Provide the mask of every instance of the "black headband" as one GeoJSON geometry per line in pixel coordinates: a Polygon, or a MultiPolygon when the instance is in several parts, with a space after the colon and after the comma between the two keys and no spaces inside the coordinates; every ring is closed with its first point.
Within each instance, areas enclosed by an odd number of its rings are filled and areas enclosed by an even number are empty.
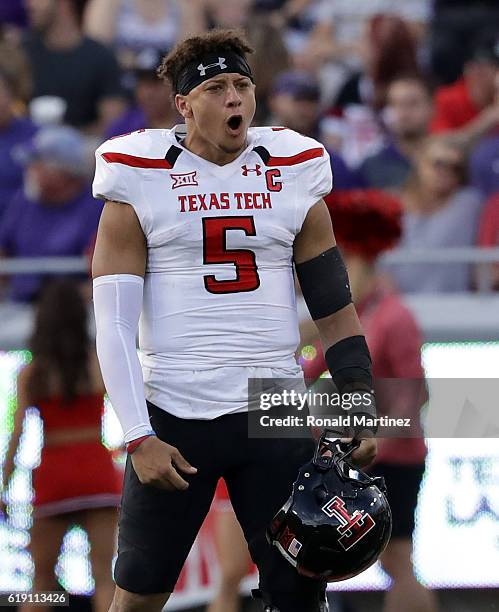
{"type": "Polygon", "coordinates": [[[253,77],[249,66],[244,57],[232,51],[220,51],[219,53],[207,55],[202,60],[196,60],[189,63],[182,69],[176,81],[175,86],[176,93],[183,95],[187,95],[191,90],[203,82],[220,74],[229,73],[238,73],[249,78],[253,81],[253,77]]]}

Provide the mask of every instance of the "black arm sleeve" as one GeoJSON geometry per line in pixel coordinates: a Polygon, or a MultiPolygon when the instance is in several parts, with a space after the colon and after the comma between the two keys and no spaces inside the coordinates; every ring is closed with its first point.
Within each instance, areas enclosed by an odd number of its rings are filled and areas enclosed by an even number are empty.
{"type": "Polygon", "coordinates": [[[377,417],[376,405],[373,388],[372,364],[368,347],[364,336],[358,335],[345,338],[330,347],[324,355],[333,380],[341,396],[348,393],[360,393],[362,397],[362,404],[357,406],[356,410],[351,410],[350,414],[367,419],[362,426],[354,427],[355,436],[365,429],[375,434],[378,426],[371,421],[377,417]]]}
{"type": "Polygon", "coordinates": [[[368,347],[364,336],[359,335],[347,337],[341,340],[330,347],[325,354],[325,359],[336,387],[340,393],[362,389],[371,391],[373,386],[372,369],[371,359],[368,347]]]}
{"type": "Polygon", "coordinates": [[[303,295],[311,316],[315,320],[323,318],[340,310],[352,302],[348,275],[339,248],[335,246],[312,259],[296,265],[296,271],[303,295]]]}

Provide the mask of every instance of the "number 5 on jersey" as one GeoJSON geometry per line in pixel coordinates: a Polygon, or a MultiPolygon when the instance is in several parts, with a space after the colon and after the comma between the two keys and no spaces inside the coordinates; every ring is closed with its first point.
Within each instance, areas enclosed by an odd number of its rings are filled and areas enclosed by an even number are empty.
{"type": "Polygon", "coordinates": [[[203,264],[225,264],[230,263],[236,266],[236,278],[232,280],[217,280],[215,275],[204,275],[204,282],[206,290],[211,293],[219,294],[254,291],[260,286],[260,281],[254,252],[246,249],[226,249],[226,232],[235,230],[244,231],[247,236],[255,236],[256,232],[253,216],[233,216],[229,217],[210,217],[202,219],[203,227],[203,264]]]}

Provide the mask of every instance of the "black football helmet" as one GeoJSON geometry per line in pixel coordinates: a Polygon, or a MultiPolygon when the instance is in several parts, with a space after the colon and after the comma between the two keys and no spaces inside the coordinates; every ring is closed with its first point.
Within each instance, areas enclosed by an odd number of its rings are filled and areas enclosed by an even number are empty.
{"type": "Polygon", "coordinates": [[[300,574],[330,582],[341,581],[357,575],[372,565],[384,550],[390,538],[392,521],[391,512],[385,493],[386,489],[383,478],[373,478],[352,464],[348,458],[359,442],[347,444],[327,438],[330,431],[326,430],[319,439],[314,458],[302,467],[294,484],[291,496],[274,518],[267,531],[267,538],[297,570],[300,574]]]}

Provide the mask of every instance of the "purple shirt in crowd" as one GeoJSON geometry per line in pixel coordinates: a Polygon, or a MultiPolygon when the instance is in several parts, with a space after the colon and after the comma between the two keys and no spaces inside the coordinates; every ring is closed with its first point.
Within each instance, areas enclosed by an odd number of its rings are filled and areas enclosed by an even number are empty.
{"type": "Polygon", "coordinates": [[[107,139],[125,134],[146,128],[147,122],[144,112],[138,107],[136,107],[126,111],[110,124],[105,134],[105,138],[107,139]]]}
{"type": "Polygon", "coordinates": [[[366,158],[359,168],[359,172],[367,187],[381,189],[388,189],[401,187],[408,178],[411,168],[411,164],[408,158],[404,156],[394,142],[389,142],[377,152],[366,158]]]}
{"type": "Polygon", "coordinates": [[[21,188],[23,181],[23,167],[15,158],[15,149],[17,145],[24,144],[30,140],[36,131],[36,128],[30,120],[21,118],[15,118],[4,129],[0,129],[0,220],[10,201],[18,190],[21,188]]]}
{"type": "Polygon", "coordinates": [[[480,141],[471,154],[469,163],[471,184],[482,192],[487,197],[499,191],[499,131],[494,134],[486,137],[480,141]]]}
{"type": "Polygon", "coordinates": [[[25,6],[25,0],[1,0],[0,5],[0,24],[8,23],[20,26],[25,26],[27,22],[25,6]]]}
{"type": "Polygon", "coordinates": [[[365,187],[365,182],[358,172],[349,168],[343,159],[340,155],[329,150],[331,166],[333,175],[333,188],[339,190],[360,189],[365,187]]]}
{"type": "MultiPolygon", "coordinates": [[[[21,190],[15,196],[0,222],[0,248],[7,256],[30,257],[59,256],[75,256],[83,254],[90,245],[96,231],[103,204],[92,197],[89,187],[85,186],[85,189],[65,205],[49,206],[28,199],[21,190]]],[[[29,301],[34,298],[44,279],[41,275],[20,275],[12,277],[9,298],[18,301],[29,301]]]]}

